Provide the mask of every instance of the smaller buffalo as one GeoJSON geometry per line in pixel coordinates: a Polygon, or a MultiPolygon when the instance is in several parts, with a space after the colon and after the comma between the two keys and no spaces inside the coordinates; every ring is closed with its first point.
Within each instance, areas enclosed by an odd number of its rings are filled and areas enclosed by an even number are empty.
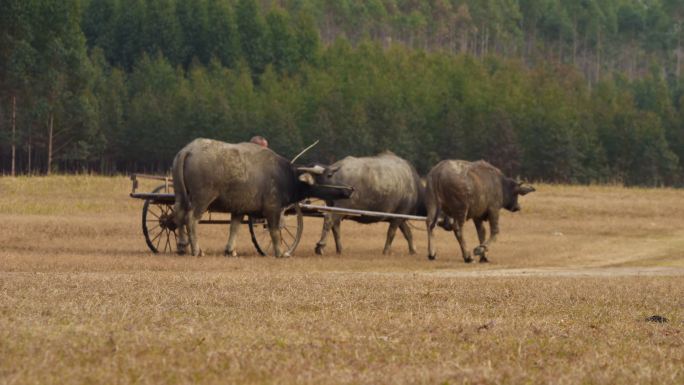
{"type": "Polygon", "coordinates": [[[480,257],[479,262],[488,262],[486,255],[489,245],[494,242],[499,231],[498,221],[500,208],[515,212],[520,211],[518,196],[535,191],[533,187],[504,176],[499,169],[484,161],[471,162],[459,160],[444,160],[432,168],[427,177],[426,199],[428,242],[428,258],[433,260],[436,256],[433,235],[433,231],[441,215],[451,218],[455,235],[459,242],[463,258],[466,263],[472,262],[471,254],[467,249],[463,234],[463,225],[468,219],[472,219],[476,228],[480,244],[472,253],[480,257]],[[485,241],[486,231],[483,224],[486,220],[490,223],[490,238],[485,241]]]}
{"type": "MultiPolygon", "coordinates": [[[[375,156],[367,157],[355,157],[349,156],[329,166],[329,173],[323,175],[321,183],[350,186],[354,189],[354,193],[349,199],[326,202],[329,206],[350,209],[373,211],[396,214],[417,215],[424,215],[424,190],[419,176],[413,166],[407,161],[388,151],[386,151],[375,156]]],[[[336,250],[338,254],[342,252],[342,246],[340,236],[340,224],[343,218],[349,218],[360,223],[374,223],[386,220],[389,224],[383,255],[389,253],[396,232],[399,228],[408,242],[410,254],[415,253],[412,234],[406,219],[363,216],[348,216],[336,213],[327,213],[325,217],[321,238],[316,246],[315,252],[321,255],[326,245],[326,241],[329,231],[332,230],[335,242],[336,250]]]]}

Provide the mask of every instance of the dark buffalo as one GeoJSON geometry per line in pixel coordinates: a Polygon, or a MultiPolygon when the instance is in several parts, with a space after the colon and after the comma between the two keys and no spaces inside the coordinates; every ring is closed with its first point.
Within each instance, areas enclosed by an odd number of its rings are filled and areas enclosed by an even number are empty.
{"type": "MultiPolygon", "coordinates": [[[[349,199],[327,203],[336,207],[363,210],[400,214],[419,215],[424,215],[424,188],[416,171],[410,163],[390,152],[385,152],[376,156],[370,157],[347,157],[329,166],[329,170],[334,173],[323,175],[322,183],[347,185],[354,188],[354,193],[349,199]]],[[[406,220],[402,219],[393,219],[378,217],[351,216],[347,218],[362,223],[372,223],[382,221],[389,221],[389,226],[383,254],[388,253],[397,229],[401,230],[408,243],[410,253],[415,253],[411,231],[406,220]]],[[[346,216],[334,213],[326,214],[321,238],[315,249],[317,254],[322,254],[328,233],[332,228],[337,253],[342,253],[342,247],[340,237],[340,223],[346,216]]]]}
{"type": "MultiPolygon", "coordinates": [[[[172,168],[175,193],[175,202],[176,222],[179,228],[178,251],[183,254],[186,250],[188,241],[186,235],[189,235],[192,255],[197,255],[201,253],[197,242],[196,225],[203,213],[210,208],[214,211],[229,212],[233,218],[242,218],[245,214],[266,218],[277,258],[281,256],[279,227],[283,208],[310,196],[325,199],[341,199],[348,198],[353,190],[349,188],[335,188],[331,186],[318,186],[316,180],[325,171],[325,167],[317,166],[313,168],[299,167],[292,165],[289,160],[262,146],[252,143],[231,144],[209,139],[196,139],[184,147],[175,157],[172,168]]],[[[235,246],[236,237],[241,220],[232,220],[230,228],[230,237],[225,251],[227,255],[236,255],[235,246]]]]}
{"type": "Polygon", "coordinates": [[[433,230],[441,214],[452,219],[455,236],[459,242],[464,261],[468,263],[472,261],[471,255],[463,238],[463,226],[466,220],[472,219],[476,228],[480,244],[472,253],[480,256],[480,262],[487,262],[486,252],[489,245],[494,242],[499,231],[498,220],[501,207],[512,212],[520,211],[518,196],[535,191],[533,187],[525,185],[503,175],[499,169],[484,161],[470,162],[458,160],[444,160],[432,168],[427,177],[426,199],[429,258],[433,260],[436,256],[433,235],[433,230]],[[483,226],[484,221],[490,221],[490,238],[485,242],[486,232],[483,226]]]}

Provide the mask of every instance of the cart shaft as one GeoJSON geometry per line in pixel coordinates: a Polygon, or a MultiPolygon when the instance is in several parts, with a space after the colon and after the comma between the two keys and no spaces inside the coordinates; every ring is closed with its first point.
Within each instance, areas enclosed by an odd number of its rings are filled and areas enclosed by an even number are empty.
{"type": "Polygon", "coordinates": [[[308,209],[320,212],[327,212],[351,216],[364,216],[368,217],[391,218],[410,220],[415,220],[426,221],[426,216],[417,216],[413,215],[389,213],[373,211],[361,210],[344,208],[325,206],[306,204],[299,205],[304,209],[308,209]]]}

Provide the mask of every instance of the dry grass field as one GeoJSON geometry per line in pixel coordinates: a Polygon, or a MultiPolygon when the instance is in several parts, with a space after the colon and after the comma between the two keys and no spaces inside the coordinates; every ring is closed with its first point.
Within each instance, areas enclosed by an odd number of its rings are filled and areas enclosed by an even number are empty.
{"type": "MultiPolygon", "coordinates": [[[[342,224],[345,253],[315,256],[312,249],[320,231],[321,219],[306,219],[304,236],[295,257],[287,259],[257,256],[249,241],[247,227],[241,230],[238,259],[222,257],[228,226],[200,226],[198,235],[208,255],[200,258],[150,254],[140,233],[141,202],[128,198],[129,182],[125,177],[58,176],[47,178],[0,178],[0,384],[296,383],[565,384],[684,384],[684,191],[669,189],[639,189],[538,185],[538,191],[521,199],[523,212],[502,214],[502,235],[490,251],[491,264],[463,264],[453,234],[438,231],[438,260],[428,261],[422,222],[413,229],[420,255],[408,255],[405,240],[398,234],[390,256],[381,255],[386,225],[342,224]],[[645,318],[656,314],[667,317],[667,323],[646,322],[645,318]]],[[[466,231],[471,249],[476,246],[474,227],[469,223],[466,231]]]]}

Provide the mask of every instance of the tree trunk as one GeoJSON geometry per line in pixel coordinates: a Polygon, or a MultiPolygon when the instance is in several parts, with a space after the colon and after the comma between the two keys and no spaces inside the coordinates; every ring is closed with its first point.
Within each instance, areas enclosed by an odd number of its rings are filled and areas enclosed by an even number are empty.
{"type": "Polygon", "coordinates": [[[677,41],[676,62],[676,70],[675,68],[676,76],[676,81],[679,82],[681,71],[681,58],[682,54],[681,43],[681,31],[678,35],[677,41]]]}
{"type": "Polygon", "coordinates": [[[577,34],[578,36],[577,27],[577,20],[575,20],[573,27],[573,45],[572,62],[573,66],[576,66],[577,46],[577,34]]]}
{"type": "Polygon", "coordinates": [[[632,61],[629,79],[632,81],[635,79],[637,71],[638,53],[636,43],[633,39],[631,46],[632,56],[632,61]]]}
{"type": "Polygon", "coordinates": [[[46,175],[50,176],[51,172],[52,163],[53,139],[53,130],[54,116],[52,112],[49,114],[48,133],[48,145],[47,164],[47,168],[46,175]]]}
{"type": "Polygon", "coordinates": [[[468,38],[469,40],[468,31],[466,30],[461,33],[460,40],[460,53],[467,54],[468,52],[468,38]]]}
{"type": "Polygon", "coordinates": [[[601,56],[601,33],[600,28],[598,28],[597,33],[597,38],[596,59],[596,70],[595,79],[596,83],[599,83],[600,79],[601,56]]]}
{"type": "Polygon", "coordinates": [[[529,58],[528,65],[531,65],[532,63],[536,63],[537,45],[536,41],[537,33],[537,29],[535,26],[532,30],[530,40],[529,42],[528,57],[529,58]]]}
{"type": "Polygon", "coordinates": [[[32,170],[32,124],[28,124],[30,125],[27,125],[27,163],[26,161],[27,167],[27,175],[31,176],[32,170]]]}
{"type": "Polygon", "coordinates": [[[483,22],[481,29],[480,30],[480,39],[479,56],[481,59],[484,55],[485,43],[485,27],[483,22]]]}
{"type": "Polygon", "coordinates": [[[12,116],[11,120],[12,128],[12,135],[11,156],[11,175],[13,178],[16,174],[16,95],[12,95],[12,116]]]}
{"type": "Polygon", "coordinates": [[[27,150],[28,162],[27,161],[28,169],[28,175],[30,176],[32,172],[32,150],[31,135],[29,131],[28,142],[27,150]]]}

